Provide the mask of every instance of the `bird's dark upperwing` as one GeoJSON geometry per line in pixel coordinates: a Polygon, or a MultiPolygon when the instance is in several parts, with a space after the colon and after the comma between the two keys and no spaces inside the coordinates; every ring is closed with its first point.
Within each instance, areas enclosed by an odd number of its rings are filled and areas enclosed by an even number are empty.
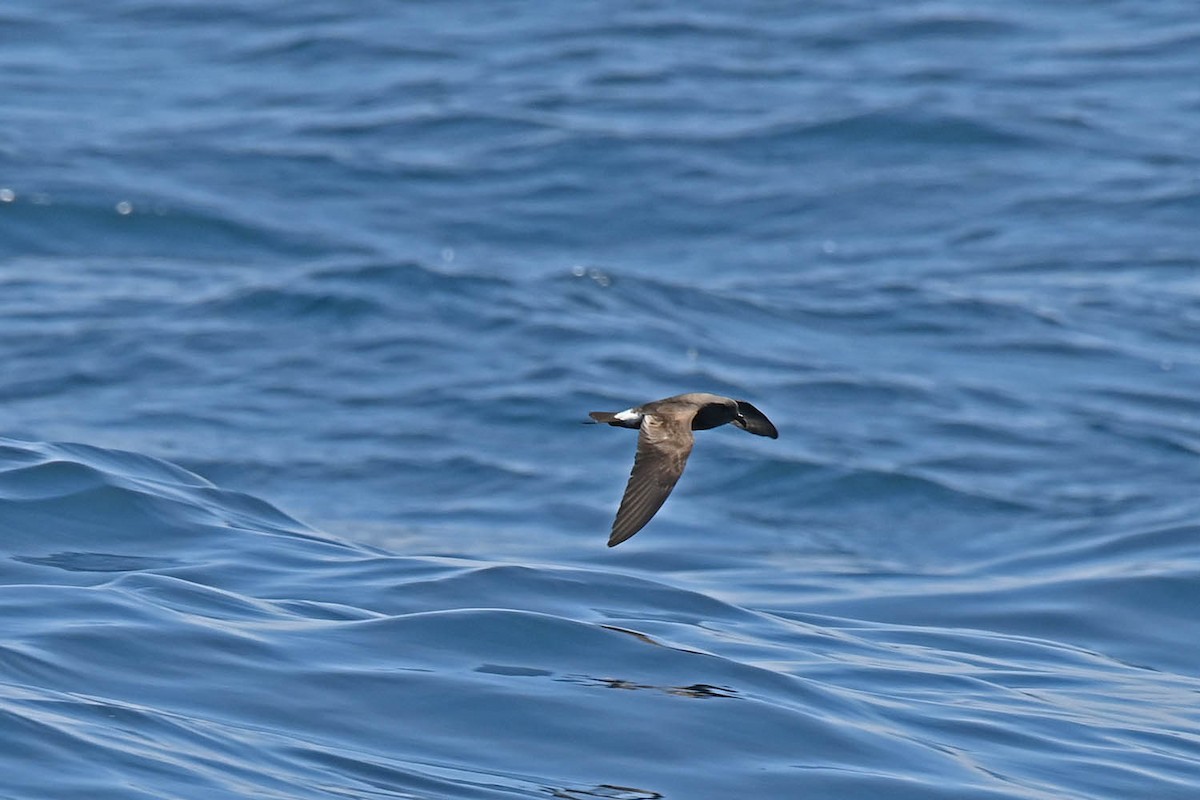
{"type": "Polygon", "coordinates": [[[608,546],[612,547],[635,535],[654,515],[663,504],[680,478],[693,446],[693,435],[691,429],[691,414],[670,414],[652,413],[644,416],[641,424],[635,461],[608,540],[608,546]]]}

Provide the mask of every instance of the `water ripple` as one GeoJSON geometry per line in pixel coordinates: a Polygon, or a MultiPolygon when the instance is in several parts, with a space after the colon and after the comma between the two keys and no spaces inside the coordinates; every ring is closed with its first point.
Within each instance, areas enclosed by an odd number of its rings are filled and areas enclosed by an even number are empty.
{"type": "MultiPolygon", "coordinates": [[[[964,613],[998,631],[1010,626],[1055,631],[1056,609],[1073,597],[1104,596],[1111,609],[1153,602],[1126,592],[1180,592],[1195,580],[1166,581],[1157,573],[1046,576],[1036,605],[944,590],[947,627],[900,626],[846,619],[850,607],[879,620],[879,603],[901,613],[909,600],[899,591],[822,605],[841,616],[764,614],[707,594],[608,571],[398,558],[316,536],[265,505],[217,489],[179,469],[132,453],[5,441],[3,479],[18,488],[37,475],[37,498],[58,502],[28,517],[29,491],[9,493],[0,504],[0,522],[12,532],[58,529],[52,543],[30,536],[7,539],[11,567],[23,566],[0,590],[0,614],[10,635],[0,652],[7,738],[29,743],[6,758],[57,758],[64,749],[84,754],[89,767],[73,774],[81,789],[101,780],[98,766],[138,775],[169,751],[175,754],[154,784],[215,793],[285,791],[315,798],[369,784],[385,792],[437,791],[452,797],[499,797],[513,791],[640,791],[703,796],[745,785],[774,795],[800,784],[864,795],[890,784],[902,796],[1050,796],[1072,784],[1046,766],[1089,757],[1100,743],[1141,753],[1138,770],[1162,787],[1181,779],[1200,761],[1200,719],[1185,711],[1196,677],[1147,670],[1049,641],[961,628],[964,613]],[[72,514],[72,499],[99,486],[108,492],[104,524],[72,514]],[[727,765],[701,783],[668,767],[685,752],[727,765]],[[478,741],[505,740],[503,750],[480,751],[478,741]],[[663,717],[686,736],[663,736],[663,717]],[[312,784],[314,770],[336,785],[312,784]],[[150,539],[161,556],[145,555],[150,539]],[[164,540],[164,523],[178,532],[164,540]]],[[[1112,541],[1107,549],[1076,552],[1071,560],[1101,564],[1148,544],[1112,541]]],[[[1123,781],[1120,761],[1092,759],[1097,779],[1123,781]]],[[[1152,534],[1165,544],[1180,532],[1152,534]]]]}

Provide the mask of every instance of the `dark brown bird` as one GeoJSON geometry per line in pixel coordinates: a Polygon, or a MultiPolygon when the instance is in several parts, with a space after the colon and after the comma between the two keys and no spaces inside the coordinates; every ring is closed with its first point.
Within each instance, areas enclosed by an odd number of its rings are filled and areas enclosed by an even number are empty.
{"type": "Polygon", "coordinates": [[[693,447],[693,430],[705,430],[729,423],[757,435],[778,438],[777,429],[764,414],[748,402],[706,393],[688,393],[655,401],[620,412],[589,412],[593,422],[640,430],[634,464],[611,530],[608,546],[612,547],[633,536],[648,523],[665,501],[680,478],[693,447]]]}

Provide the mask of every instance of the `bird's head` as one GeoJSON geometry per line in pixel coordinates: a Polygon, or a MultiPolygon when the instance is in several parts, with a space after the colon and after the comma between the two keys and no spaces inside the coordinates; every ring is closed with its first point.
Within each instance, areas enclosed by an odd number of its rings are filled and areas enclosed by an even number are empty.
{"type": "Polygon", "coordinates": [[[756,435],[765,436],[774,439],[778,438],[778,431],[768,418],[754,406],[747,401],[736,401],[737,409],[733,424],[740,428],[756,435]]]}

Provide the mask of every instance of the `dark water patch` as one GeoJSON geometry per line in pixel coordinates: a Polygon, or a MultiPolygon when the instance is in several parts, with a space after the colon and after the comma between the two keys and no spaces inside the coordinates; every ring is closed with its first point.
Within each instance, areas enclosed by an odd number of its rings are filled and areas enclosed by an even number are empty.
{"type": "Polygon", "coordinates": [[[841,506],[823,495],[830,492],[860,505],[865,497],[870,501],[892,505],[897,500],[903,500],[902,505],[913,503],[922,508],[958,508],[965,513],[974,507],[980,513],[1023,510],[1026,506],[1014,501],[991,497],[966,487],[955,487],[935,479],[908,472],[861,468],[834,476],[833,481],[822,481],[825,485],[814,488],[814,493],[809,499],[814,506],[841,506]]]}
{"type": "Polygon", "coordinates": [[[1138,35],[1126,35],[1085,43],[1074,43],[1066,49],[1066,54],[1072,57],[1083,58],[1124,59],[1142,59],[1161,60],[1167,57],[1189,54],[1200,39],[1200,31],[1190,24],[1138,35]]]}
{"type": "Polygon", "coordinates": [[[198,205],[181,198],[146,197],[142,192],[123,193],[113,189],[101,197],[65,189],[43,201],[31,202],[21,197],[5,206],[0,218],[0,233],[23,254],[40,257],[69,257],[80,252],[101,253],[109,257],[127,257],[145,252],[144,241],[149,240],[156,242],[151,252],[156,257],[171,255],[188,259],[224,258],[232,251],[249,252],[267,245],[285,252],[294,248],[285,237],[264,230],[261,224],[239,220],[231,209],[198,205]]]}
{"type": "Polygon", "coordinates": [[[34,565],[47,566],[74,572],[124,572],[153,569],[163,569],[178,563],[167,559],[104,553],[64,552],[54,553],[44,557],[22,556],[13,556],[15,560],[34,565]]]}
{"type": "Polygon", "coordinates": [[[656,792],[608,784],[593,787],[565,788],[548,789],[550,796],[570,800],[583,800],[587,798],[612,798],[616,800],[659,800],[664,796],[656,792]]]}
{"type": "Polygon", "coordinates": [[[778,158],[794,151],[801,152],[831,138],[860,147],[869,147],[874,157],[879,158],[878,148],[889,148],[903,152],[930,146],[965,149],[986,148],[1018,148],[1035,146],[1036,141],[1030,137],[981,120],[949,117],[931,118],[916,110],[900,108],[868,111],[835,119],[778,123],[747,134],[741,134],[732,140],[742,155],[763,158],[778,158]]]}
{"type": "Polygon", "coordinates": [[[935,11],[918,13],[894,19],[887,23],[870,26],[862,32],[863,42],[916,40],[922,42],[944,38],[957,42],[966,39],[989,39],[1014,36],[1029,31],[1022,23],[1016,20],[970,13],[939,13],[935,11]]]}
{"type": "Polygon", "coordinates": [[[297,320],[326,319],[332,321],[354,320],[383,313],[381,307],[369,298],[334,294],[319,294],[278,287],[258,287],[241,290],[230,296],[207,300],[195,310],[202,315],[224,315],[262,319],[274,317],[291,323],[297,320]]]}

